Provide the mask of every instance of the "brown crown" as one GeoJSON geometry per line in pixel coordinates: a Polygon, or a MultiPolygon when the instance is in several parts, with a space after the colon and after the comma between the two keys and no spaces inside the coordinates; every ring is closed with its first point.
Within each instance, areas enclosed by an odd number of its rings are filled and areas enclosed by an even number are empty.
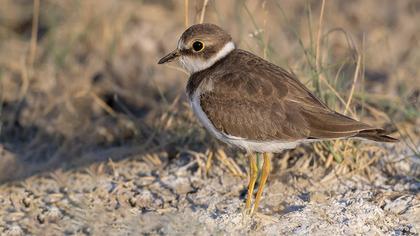
{"type": "Polygon", "coordinates": [[[180,53],[184,55],[194,56],[194,55],[203,57],[207,59],[218,52],[224,45],[232,40],[232,37],[225,31],[216,25],[212,24],[197,24],[193,25],[186,30],[185,31],[180,38],[179,42],[181,47],[180,53]],[[205,46],[203,52],[199,54],[194,53],[191,49],[192,43],[198,40],[203,42],[205,46]]]}

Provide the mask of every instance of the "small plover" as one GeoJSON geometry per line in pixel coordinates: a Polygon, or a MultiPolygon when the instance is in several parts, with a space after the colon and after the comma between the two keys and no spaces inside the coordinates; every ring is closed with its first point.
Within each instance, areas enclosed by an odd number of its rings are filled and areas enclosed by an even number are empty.
{"type": "Polygon", "coordinates": [[[316,97],[291,73],[249,52],[236,48],[231,36],[221,28],[213,24],[197,24],[188,28],[180,38],[176,49],[158,61],[158,65],[178,59],[182,65],[190,74],[187,86],[187,94],[194,113],[207,130],[219,140],[254,153],[262,153],[264,157],[261,178],[254,204],[251,211],[251,200],[258,173],[255,156],[250,154],[250,177],[246,202],[246,209],[252,213],[257,209],[270,169],[270,159],[267,153],[275,153],[287,149],[295,148],[299,144],[323,140],[346,138],[359,138],[382,142],[394,142],[399,141],[387,135],[383,129],[376,128],[331,110],[326,104],[316,97]]]}

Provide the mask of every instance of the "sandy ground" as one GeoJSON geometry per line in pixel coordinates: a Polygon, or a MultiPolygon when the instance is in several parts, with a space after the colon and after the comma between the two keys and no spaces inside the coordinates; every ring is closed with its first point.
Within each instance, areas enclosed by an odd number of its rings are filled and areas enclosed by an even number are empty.
{"type": "Polygon", "coordinates": [[[336,176],[338,165],[328,171],[321,167],[311,168],[309,172],[302,172],[290,170],[278,171],[275,165],[265,191],[259,212],[251,218],[243,212],[246,189],[246,178],[233,176],[222,164],[215,162],[206,176],[203,158],[188,154],[181,155],[175,159],[169,159],[163,154],[156,153],[150,156],[136,156],[117,162],[109,161],[105,163],[94,164],[86,168],[68,171],[58,170],[51,173],[34,176],[19,182],[5,184],[0,187],[0,232],[5,235],[62,235],[136,235],[140,234],[159,235],[214,235],[220,234],[239,235],[244,234],[267,235],[417,235],[420,231],[420,182],[413,177],[407,177],[407,173],[418,174],[419,166],[415,159],[400,160],[395,167],[401,174],[405,172],[405,177],[397,176],[388,176],[378,169],[384,169],[384,163],[392,163],[392,158],[385,159],[373,167],[370,178],[357,174],[349,176],[336,176]]]}

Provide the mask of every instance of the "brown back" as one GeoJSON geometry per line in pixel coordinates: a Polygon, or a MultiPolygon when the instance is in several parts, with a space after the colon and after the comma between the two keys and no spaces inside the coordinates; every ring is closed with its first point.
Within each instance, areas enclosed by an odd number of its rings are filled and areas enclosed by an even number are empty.
{"type": "Polygon", "coordinates": [[[380,134],[382,141],[395,141],[396,140],[387,136],[380,130],[331,110],[322,102],[318,99],[300,82],[291,74],[277,66],[266,61],[246,51],[235,49],[233,52],[208,69],[194,74],[190,77],[187,87],[187,92],[190,98],[197,87],[202,91],[200,99],[201,107],[215,127],[226,134],[244,138],[251,140],[266,141],[278,140],[287,141],[292,141],[304,139],[327,139],[358,136],[373,139],[380,134]]]}

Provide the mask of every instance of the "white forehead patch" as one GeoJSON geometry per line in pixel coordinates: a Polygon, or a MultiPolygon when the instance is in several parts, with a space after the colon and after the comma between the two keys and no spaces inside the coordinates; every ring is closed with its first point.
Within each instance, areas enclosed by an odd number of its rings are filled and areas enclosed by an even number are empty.
{"type": "Polygon", "coordinates": [[[184,43],[182,39],[179,39],[177,47],[177,49],[181,50],[179,49],[184,49],[182,48],[184,44],[184,43]]]}
{"type": "MultiPolygon", "coordinates": [[[[208,59],[204,59],[195,57],[183,56],[180,57],[180,61],[183,67],[191,74],[195,73],[196,72],[204,70],[210,67],[218,61],[226,56],[232,51],[235,49],[235,44],[231,41],[227,43],[223,46],[223,47],[217,54],[212,57],[208,59]]],[[[181,41],[181,39],[178,44],[178,48],[183,45],[181,41]]]]}

